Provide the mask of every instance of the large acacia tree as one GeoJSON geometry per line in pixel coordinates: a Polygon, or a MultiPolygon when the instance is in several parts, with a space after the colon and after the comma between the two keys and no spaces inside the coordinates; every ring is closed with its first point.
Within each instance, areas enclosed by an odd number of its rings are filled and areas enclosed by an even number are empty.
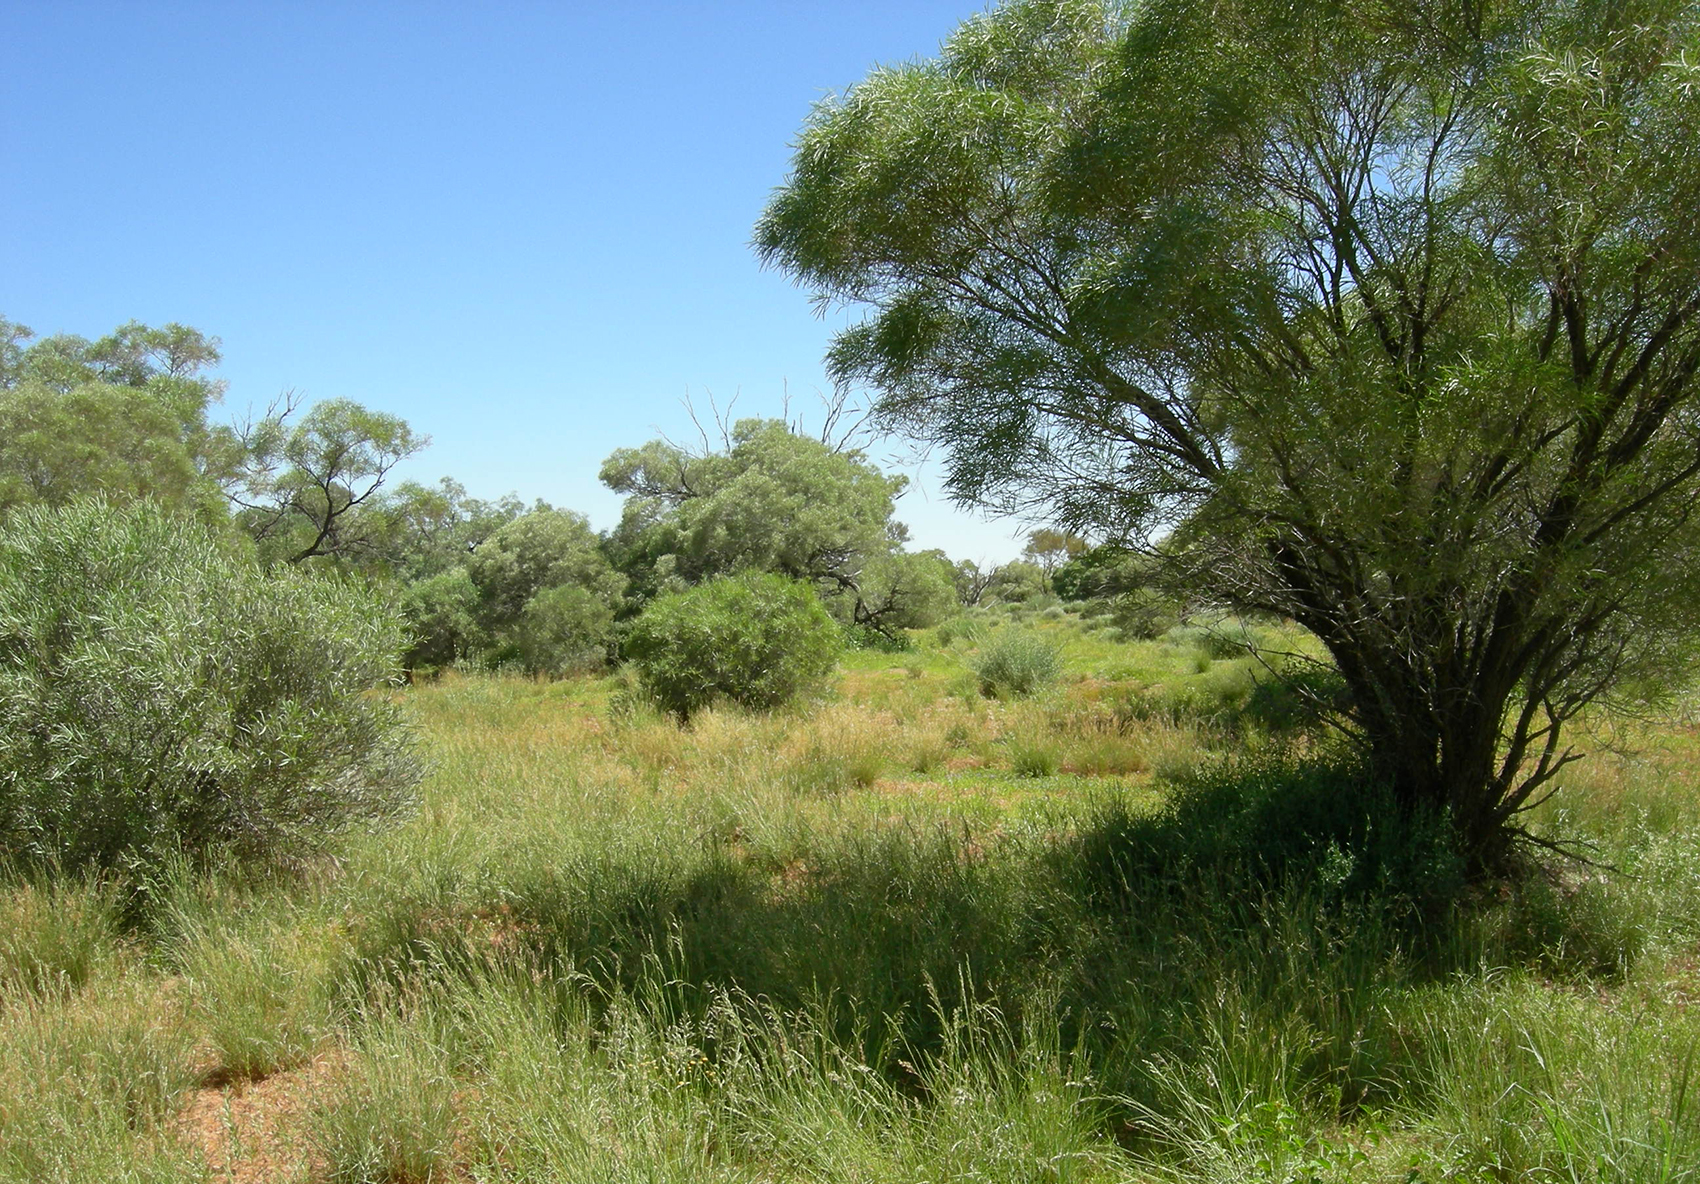
{"type": "Polygon", "coordinates": [[[1204,568],[1228,603],[1293,616],[1323,640],[1349,690],[1352,726],[1378,775],[1407,803],[1448,810],[1462,849],[1482,873],[1504,864],[1524,811],[1573,757],[1563,727],[1591,699],[1674,668],[1696,624],[1700,328],[1700,43],[1694,5],[1676,0],[1374,0],[1358,3],[1037,0],[1006,6],[966,23],[933,61],[880,71],[815,111],[756,234],[760,251],[829,301],[868,306],[871,315],[838,336],[829,359],[839,381],[872,385],[887,422],[948,445],[950,486],[965,501],[1046,506],[1063,526],[1139,541],[1173,533],[1161,554],[1204,568]]]}

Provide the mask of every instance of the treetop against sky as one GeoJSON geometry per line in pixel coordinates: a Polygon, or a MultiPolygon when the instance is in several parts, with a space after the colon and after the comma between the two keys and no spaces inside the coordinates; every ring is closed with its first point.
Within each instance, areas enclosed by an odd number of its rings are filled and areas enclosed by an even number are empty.
{"type": "MultiPolygon", "coordinates": [[[[790,148],[812,103],[861,80],[874,65],[927,57],[976,6],[970,1],[588,5],[144,5],[72,1],[9,5],[0,92],[1,312],[39,332],[97,336],[126,321],[181,322],[222,338],[231,414],[292,388],[309,399],[349,398],[403,418],[434,442],[405,472],[424,481],[449,473],[483,496],[515,491],[584,510],[603,528],[617,520],[619,499],[596,480],[601,458],[662,431],[682,440],[695,432],[680,399],[737,401],[735,417],[813,410],[827,340],[853,313],[816,311],[787,277],[763,269],[748,248],[753,222],[789,167],[790,148]]],[[[1001,561],[1019,552],[1018,525],[953,513],[937,490],[936,463],[922,468],[899,509],[919,546],[1001,561]]]]}

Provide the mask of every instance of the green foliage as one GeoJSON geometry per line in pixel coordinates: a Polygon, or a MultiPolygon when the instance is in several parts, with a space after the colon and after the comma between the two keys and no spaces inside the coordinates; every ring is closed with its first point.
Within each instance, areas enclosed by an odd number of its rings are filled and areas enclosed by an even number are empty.
{"type": "Polygon", "coordinates": [[[767,708],[783,704],[828,673],[838,660],[841,632],[807,586],[774,574],[747,573],[714,579],[695,587],[656,598],[639,618],[626,643],[626,653],[638,668],[645,686],[664,708],[684,717],[722,698],[750,707],[767,708]]]}
{"type": "Polygon", "coordinates": [[[100,492],[116,501],[147,497],[192,513],[209,523],[223,521],[225,501],[217,482],[228,474],[240,450],[231,431],[207,425],[206,410],[222,393],[222,384],[200,374],[219,361],[218,342],[176,323],[157,330],[134,322],[95,342],[72,336],[51,337],[26,347],[33,333],[0,317],[0,340],[7,355],[0,362],[0,511],[21,504],[61,505],[74,498],[100,492]]]}
{"type": "Polygon", "coordinates": [[[996,568],[983,568],[973,560],[961,560],[953,564],[953,580],[959,604],[965,607],[974,607],[979,605],[996,568]]]}
{"type": "Polygon", "coordinates": [[[1343,713],[1348,707],[1345,682],[1331,666],[1314,662],[1286,662],[1280,669],[1280,678],[1262,678],[1257,681],[1245,706],[1247,717],[1274,734],[1292,733],[1312,728],[1327,718],[1343,713]]]}
{"type": "Polygon", "coordinates": [[[1086,554],[1090,548],[1086,541],[1071,533],[1042,527],[1030,533],[1022,553],[1028,560],[1040,566],[1048,583],[1060,566],[1086,554]]]}
{"type": "Polygon", "coordinates": [[[279,924],[275,918],[209,907],[213,902],[196,901],[185,908],[183,888],[194,889],[193,880],[173,885],[181,894],[166,907],[149,910],[156,929],[170,926],[170,965],[182,978],[184,1011],[203,1033],[205,1051],[213,1060],[206,1073],[211,1082],[237,1083],[262,1078],[308,1061],[332,1028],[337,1009],[331,996],[332,969],[341,950],[338,931],[322,924],[279,924]]]}
{"type": "Polygon", "coordinates": [[[455,1130],[451,1052],[440,1035],[418,1031],[435,1017],[429,1014],[414,1017],[411,1024],[389,1013],[370,1016],[362,1031],[361,1052],[335,1097],[323,1100],[311,1114],[312,1141],[325,1162],[325,1179],[332,1184],[432,1181],[449,1177],[455,1130]]]}
{"type": "Polygon", "coordinates": [[[93,499],[59,510],[19,509],[0,530],[0,842],[13,855],[69,868],[151,864],[174,852],[274,860],[300,854],[352,822],[390,814],[404,801],[418,776],[393,707],[364,693],[393,674],[401,639],[400,624],[376,602],[352,587],[306,578],[268,577],[197,528],[142,502],[124,508],[93,499]]]}
{"type": "Polygon", "coordinates": [[[156,329],[132,320],[96,342],[64,333],[24,346],[35,334],[29,329],[0,317],[0,389],[34,382],[63,394],[85,385],[113,385],[148,390],[178,411],[186,427],[195,424],[208,403],[219,399],[225,384],[203,376],[201,372],[220,362],[220,341],[175,322],[156,329]]]}
{"type": "Polygon", "coordinates": [[[632,580],[639,601],[671,588],[739,570],[768,571],[811,583],[831,612],[846,624],[894,637],[903,629],[929,626],[949,610],[951,577],[942,553],[906,554],[899,549],[907,531],[891,517],[907,479],[883,474],[860,452],[800,435],[782,420],[740,420],[725,438],[725,449],[698,455],[663,440],[615,452],[602,465],[602,481],[628,498],[621,524],[609,541],[609,550],[632,580]]]}
{"type": "Polygon", "coordinates": [[[1627,4],[1485,3],[1463,20],[1372,5],[1335,9],[1260,0],[1238,5],[1018,0],[968,20],[933,59],[884,69],[814,110],[755,236],[765,259],[812,286],[818,299],[864,306],[828,352],[835,380],[878,390],[880,419],[946,449],[949,488],[965,501],[1035,508],[1067,528],[1163,547],[1169,583],[1297,621],[1323,641],[1348,687],[1348,725],[1402,798],[1447,806],[1480,876],[1507,869],[1519,813],[1572,758],[1559,736],[1585,705],[1621,686],[1674,688],[1684,676],[1700,620],[1700,522],[1689,512],[1700,485],[1690,424],[1700,390],[1700,102],[1700,11],[1680,0],[1631,0],[1627,4]]]}
{"type": "Polygon", "coordinates": [[[1214,623],[1177,625],[1163,632],[1162,639],[1169,644],[1181,648],[1193,647],[1214,659],[1229,659],[1244,656],[1252,647],[1252,639],[1244,623],[1235,618],[1225,618],[1214,623]]]}
{"type": "MultiPolygon", "coordinates": [[[[1685,772],[1697,748],[1685,728],[1648,734],[1654,750],[1575,787],[1584,815],[1545,813],[1548,836],[1591,839],[1605,868],[1554,864],[1519,888],[1463,892],[1444,826],[1389,831],[1388,805],[1343,765],[1328,773],[1260,759],[1179,775],[1179,790],[1122,782],[1154,762],[1079,774],[1081,739],[1175,745],[1175,770],[1198,765],[1200,735],[1121,718],[1096,677],[1040,704],[943,701],[945,654],[921,654],[925,679],[898,678],[912,659],[859,658],[842,698],[814,712],[704,711],[689,728],[646,711],[609,730],[580,725],[619,677],[543,687],[533,679],[469,676],[407,693],[441,763],[412,822],[350,843],[311,876],[185,874],[142,929],[123,929],[117,883],[0,878],[0,1180],[181,1180],[223,1173],[352,1180],[633,1179],[657,1182],[1000,1180],[1327,1184],[1390,1180],[1689,1180],[1700,1166],[1692,1081],[1700,1018],[1689,1001],[1700,914],[1700,829],[1685,772]],[[303,1105],[283,1112],[196,1095],[190,1115],[223,1128],[214,1153],[183,1137],[187,1090],[296,1067],[249,1102],[289,1090],[303,1105]],[[1012,778],[1050,769],[1051,746],[1069,773],[1053,782],[1012,778]]],[[[1174,672],[1173,646],[1135,648],[1154,679],[1174,672]]]]}
{"type": "Polygon", "coordinates": [[[266,558],[296,564],[318,557],[355,561],[382,553],[387,527],[377,498],[393,466],[422,450],[430,440],[414,434],[402,418],[373,410],[345,398],[320,401],[292,425],[293,404],[288,404],[245,428],[240,472],[233,498],[239,508],[239,521],[259,543],[266,558]]]}
{"type": "Polygon", "coordinates": [[[1047,579],[1044,571],[1038,564],[1018,560],[1000,565],[990,574],[982,594],[986,599],[994,599],[1012,604],[1025,603],[1045,593],[1047,589],[1047,579]]]}
{"type": "Polygon", "coordinates": [[[986,634],[987,627],[984,621],[978,617],[967,613],[962,613],[944,620],[936,627],[935,636],[938,644],[942,647],[949,647],[961,642],[976,643],[982,640],[986,634]]]}
{"type": "MultiPolygon", "coordinates": [[[[627,581],[610,566],[587,519],[581,514],[540,505],[532,511],[507,522],[480,544],[467,562],[467,571],[480,592],[479,625],[490,639],[517,648],[527,606],[544,590],[573,586],[610,607],[617,603],[627,581]]],[[[534,641],[540,641],[542,635],[534,631],[534,641]]]]}
{"type": "Polygon", "coordinates": [[[1037,634],[1024,629],[1010,628],[994,634],[970,661],[970,666],[978,680],[981,693],[986,696],[1020,698],[1028,696],[1054,682],[1060,671],[1060,655],[1052,644],[1037,634]]]}
{"type": "Polygon", "coordinates": [[[614,452],[601,467],[602,482],[629,498],[618,542],[652,561],[664,554],[675,555],[674,571],[690,582],[743,569],[778,572],[794,579],[816,580],[857,571],[861,558],[890,547],[889,524],[895,497],[904,489],[905,478],[884,476],[858,452],[835,450],[820,441],[794,433],[783,421],[750,419],[734,424],[725,451],[698,456],[663,441],[614,452]]]}
{"type": "Polygon", "coordinates": [[[204,481],[172,411],[146,390],[96,384],[81,385],[63,393],[36,382],[0,391],[0,509],[23,504],[60,505],[75,497],[101,491],[115,500],[146,497],[174,505],[223,510],[217,489],[204,481]]]}
{"type": "Polygon", "coordinates": [[[615,614],[608,600],[583,587],[563,584],[540,591],[525,605],[515,634],[522,663],[528,672],[556,676],[599,669],[606,665],[609,647],[613,639],[615,614]]]}
{"type": "Polygon", "coordinates": [[[843,627],[843,639],[845,647],[850,650],[871,651],[891,654],[907,652],[913,648],[913,642],[907,633],[897,632],[887,634],[869,626],[848,625],[843,627]]]}
{"type": "Polygon", "coordinates": [[[1059,755],[1055,747],[1041,739],[1027,738],[1018,738],[1011,743],[1010,752],[1011,771],[1018,777],[1039,778],[1053,776],[1059,768],[1059,755]]]}
{"type": "Polygon", "coordinates": [[[468,655],[484,636],[478,620],[481,599],[479,590],[464,567],[457,567],[415,581],[402,590],[400,608],[413,640],[404,657],[409,668],[420,666],[446,666],[468,655]]]}
{"type": "Polygon", "coordinates": [[[103,964],[110,962],[120,935],[120,911],[113,886],[93,879],[76,880],[50,875],[15,878],[9,875],[1,882],[4,903],[0,905],[0,998],[10,991],[42,995],[76,990],[88,983],[103,964]]]}
{"type": "Polygon", "coordinates": [[[1091,886],[1087,891],[1131,904],[1152,887],[1172,881],[1178,872],[1232,885],[1248,897],[1300,887],[1319,890],[1332,906],[1369,900],[1408,912],[1416,922],[1440,916],[1457,901],[1464,886],[1464,868],[1442,813],[1399,806],[1385,789],[1365,780],[1363,769],[1344,763],[1297,763],[1278,755],[1210,763],[1181,774],[1161,812],[1131,817],[1113,810],[1091,829],[1081,851],[1080,873],[1091,886]]]}
{"type": "Polygon", "coordinates": [[[1080,601],[1112,598],[1151,590],[1161,575],[1162,563],[1154,557],[1107,544],[1073,556],[1055,570],[1051,578],[1052,590],[1065,601],[1080,601]]]}
{"type": "Polygon", "coordinates": [[[1109,616],[1121,635],[1131,640],[1150,640],[1164,635],[1178,624],[1178,607],[1170,600],[1149,589],[1136,589],[1116,595],[1109,605],[1109,616]]]}
{"type": "Polygon", "coordinates": [[[526,512],[525,504],[511,494],[492,502],[470,497],[463,485],[445,476],[434,487],[406,481],[384,494],[376,508],[375,552],[391,573],[405,580],[420,580],[465,565],[470,555],[497,531],[526,512]]]}
{"type": "Polygon", "coordinates": [[[906,630],[930,627],[957,610],[953,565],[941,552],[905,553],[897,550],[870,554],[855,577],[856,596],[831,598],[827,606],[843,619],[847,615],[851,625],[864,631],[877,632],[893,642],[906,630]]]}
{"type": "Polygon", "coordinates": [[[105,1180],[171,1184],[204,1176],[205,1163],[167,1133],[193,1083],[193,1033],[175,1016],[154,983],[125,975],[95,1000],[73,995],[63,1002],[10,997],[0,1023],[0,1179],[12,1184],[105,1180]]]}

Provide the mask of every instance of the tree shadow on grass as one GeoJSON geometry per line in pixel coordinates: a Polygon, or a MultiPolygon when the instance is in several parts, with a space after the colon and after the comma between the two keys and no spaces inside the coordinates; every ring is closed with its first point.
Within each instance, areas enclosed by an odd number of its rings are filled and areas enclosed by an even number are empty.
{"type": "Polygon", "coordinates": [[[1469,894],[1442,819],[1404,816],[1348,766],[1270,761],[1220,766],[1180,784],[1154,814],[1114,798],[1068,835],[1009,839],[986,847],[960,831],[895,827],[813,841],[782,858],[757,859],[726,845],[641,860],[613,849],[600,861],[525,866],[481,901],[445,907],[400,898],[360,928],[347,987],[368,997],[376,984],[414,987],[516,962],[578,981],[592,999],[643,998],[667,1023],[697,1018],[728,991],[775,1011],[803,1013],[896,1082],[921,1081],[914,1067],[940,1051],[955,1017],[990,1004],[1014,1031],[1046,1029],[1113,1094],[1156,1107],[1177,1064],[1245,1097],[1298,1095],[1323,1110],[1344,1114],[1407,1090],[1423,1059],[1403,1000],[1434,981],[1519,952],[1486,946],[1483,913],[1504,904],[1469,894]]]}

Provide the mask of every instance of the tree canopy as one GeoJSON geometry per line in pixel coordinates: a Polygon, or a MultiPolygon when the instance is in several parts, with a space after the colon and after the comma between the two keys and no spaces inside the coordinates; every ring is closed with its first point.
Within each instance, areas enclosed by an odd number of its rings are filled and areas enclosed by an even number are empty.
{"type": "Polygon", "coordinates": [[[761,253],[829,301],[865,305],[871,315],[836,337],[828,361],[839,382],[874,386],[884,421],[948,446],[949,486],[964,501],[1045,508],[1063,528],[1142,545],[1172,532],[1164,557],[1235,606],[1292,616],[1321,638],[1350,691],[1350,725],[1374,772],[1408,805],[1444,809],[1477,870],[1503,865],[1522,809],[1574,757],[1562,729],[1589,700],[1670,667],[1694,629],[1700,421],[1693,396],[1700,352],[1700,29],[1693,6],[1673,0],[1518,0],[1294,6],[1269,0],[1155,0],[1126,8],[1087,0],[1029,0],[969,20],[935,60],[881,70],[813,114],[756,235],[761,253]]]}
{"type": "Polygon", "coordinates": [[[223,384],[203,373],[219,362],[218,341],[177,323],[154,329],[133,321],[94,341],[69,334],[37,339],[30,329],[0,317],[0,510],[24,504],[62,505],[78,495],[98,490],[115,499],[149,498],[211,521],[224,514],[222,492],[240,451],[230,430],[207,423],[207,408],[222,396],[223,384]]]}
{"type": "Polygon", "coordinates": [[[621,524],[609,542],[617,560],[631,576],[641,597],[738,571],[766,571],[814,584],[825,602],[844,623],[884,632],[931,623],[947,600],[948,577],[933,559],[900,552],[908,532],[892,516],[907,479],[882,473],[860,453],[799,434],[782,420],[746,419],[731,426],[723,449],[694,452],[664,439],[615,452],[603,463],[602,481],[628,497],[621,524]]]}
{"type": "Polygon", "coordinates": [[[541,505],[502,526],[474,550],[466,566],[483,599],[488,627],[499,632],[517,624],[530,600],[545,590],[567,586],[580,588],[610,602],[617,601],[627,581],[610,566],[586,517],[577,513],[541,505]]]}
{"type": "Polygon", "coordinates": [[[381,550],[385,533],[377,499],[391,469],[429,444],[428,438],[416,436],[402,418],[371,410],[349,399],[328,399],[315,404],[292,424],[293,404],[276,410],[245,430],[240,483],[233,495],[241,522],[267,555],[294,564],[319,556],[364,556],[381,550]]]}

